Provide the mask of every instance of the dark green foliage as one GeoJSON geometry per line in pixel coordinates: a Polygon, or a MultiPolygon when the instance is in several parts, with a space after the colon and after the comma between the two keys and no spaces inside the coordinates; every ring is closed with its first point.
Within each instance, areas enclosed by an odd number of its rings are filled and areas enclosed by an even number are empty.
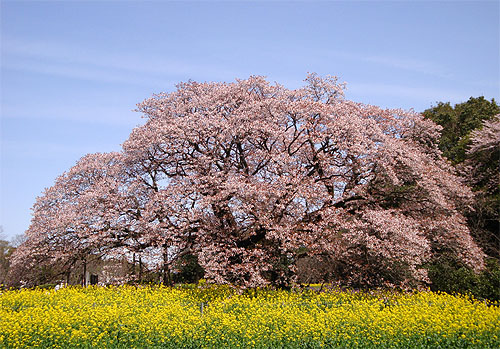
{"type": "Polygon", "coordinates": [[[500,264],[498,260],[492,259],[487,259],[487,267],[482,273],[478,275],[477,279],[478,281],[474,290],[475,294],[479,297],[487,299],[494,301],[500,301],[500,264]]]}
{"type": "Polygon", "coordinates": [[[414,181],[405,183],[397,186],[387,181],[379,179],[371,183],[368,190],[375,203],[379,206],[385,209],[401,208],[406,203],[419,195],[419,189],[414,181]]]}
{"type": "Polygon", "coordinates": [[[490,195],[482,191],[476,192],[474,207],[474,211],[468,213],[467,217],[472,235],[475,240],[487,255],[498,260],[500,256],[500,195],[497,188],[497,192],[490,195]]]}
{"type": "Polygon", "coordinates": [[[199,264],[197,256],[194,254],[186,254],[179,258],[175,266],[179,272],[174,275],[174,282],[179,283],[196,283],[203,278],[204,274],[204,270],[199,264]]]}
{"type": "Polygon", "coordinates": [[[38,266],[34,267],[34,271],[35,278],[32,285],[27,284],[30,286],[35,286],[40,285],[39,287],[46,285],[50,285],[55,284],[59,280],[61,275],[60,271],[53,267],[49,266],[38,266]]]}
{"type": "Polygon", "coordinates": [[[465,293],[473,288],[476,277],[473,271],[459,262],[450,254],[442,256],[428,267],[428,275],[432,283],[431,288],[432,291],[440,291],[452,294],[459,293],[465,293]]]}
{"type": "Polygon", "coordinates": [[[470,294],[479,299],[486,299],[492,301],[500,301],[500,265],[496,259],[491,258],[486,260],[486,269],[477,274],[471,269],[457,261],[453,256],[448,254],[443,256],[433,263],[428,266],[428,274],[432,283],[430,287],[432,291],[440,291],[452,294],[470,294]]]}
{"type": "Polygon", "coordinates": [[[500,113],[500,108],[493,98],[490,102],[481,96],[477,98],[471,97],[467,102],[456,104],[453,108],[449,102],[444,103],[440,102],[436,105],[424,111],[423,115],[427,118],[442,126],[443,128],[439,146],[444,155],[455,164],[465,161],[466,156],[466,151],[469,144],[469,136],[471,131],[479,128],[484,120],[487,120],[500,113]]]}

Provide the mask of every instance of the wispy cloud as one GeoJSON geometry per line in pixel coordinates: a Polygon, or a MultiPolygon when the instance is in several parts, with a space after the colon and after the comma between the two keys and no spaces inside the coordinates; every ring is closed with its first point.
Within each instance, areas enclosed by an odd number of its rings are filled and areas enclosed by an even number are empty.
{"type": "MultiPolygon", "coordinates": [[[[134,92],[133,86],[138,86],[140,90],[146,90],[147,95],[138,98],[146,97],[151,93],[171,90],[179,81],[195,78],[215,79],[234,78],[227,69],[205,63],[188,63],[172,57],[162,58],[158,56],[137,53],[130,50],[126,52],[99,50],[94,47],[84,47],[69,43],[15,39],[2,36],[1,54],[2,53],[1,67],[2,71],[13,70],[18,77],[20,73],[34,73],[93,82],[100,85],[108,83],[131,87],[134,92]]],[[[97,124],[133,127],[143,122],[139,114],[131,111],[139,100],[127,100],[118,96],[108,101],[104,95],[111,93],[104,85],[103,96],[99,97],[86,96],[80,100],[73,93],[72,100],[46,101],[39,101],[25,104],[19,101],[4,99],[1,106],[1,118],[64,120],[97,124]]],[[[127,89],[117,88],[116,91],[127,91],[127,89]]],[[[64,85],[56,85],[60,89],[64,85]]]]}
{"type": "MultiPolygon", "coordinates": [[[[340,59],[345,59],[370,64],[376,67],[392,69],[396,73],[400,71],[410,72],[435,78],[441,81],[462,86],[472,86],[489,89],[493,87],[498,87],[498,79],[494,77],[490,79],[468,79],[465,84],[462,77],[447,66],[432,60],[420,58],[394,55],[366,54],[347,52],[330,52],[331,55],[340,59]]],[[[427,92],[418,90],[418,87],[415,92],[419,95],[426,94],[427,92]]],[[[462,98],[464,94],[454,93],[462,98]]],[[[426,88],[426,91],[433,91],[433,89],[426,88]]]]}
{"type": "Polygon", "coordinates": [[[453,74],[447,68],[433,61],[419,58],[393,55],[383,55],[367,53],[360,53],[336,51],[329,51],[329,55],[342,59],[372,64],[378,66],[428,75],[448,79],[453,79],[453,74]]]}
{"type": "Polygon", "coordinates": [[[140,74],[140,72],[107,67],[103,66],[90,66],[82,64],[77,64],[69,62],[48,62],[24,60],[9,60],[7,59],[3,65],[4,68],[18,71],[42,74],[61,77],[91,81],[95,81],[103,83],[116,83],[137,85],[160,86],[165,86],[174,85],[174,80],[163,80],[157,77],[140,74]]]}
{"type": "Polygon", "coordinates": [[[2,118],[9,119],[17,119],[54,120],[78,122],[108,126],[116,126],[133,127],[144,122],[139,113],[133,111],[125,106],[118,106],[114,105],[104,106],[73,105],[53,104],[40,106],[36,105],[22,105],[6,104],[2,106],[2,118]]]}
{"type": "Polygon", "coordinates": [[[410,58],[404,57],[375,56],[374,56],[369,56],[361,58],[361,59],[367,62],[371,62],[372,63],[409,71],[426,74],[442,78],[448,79],[453,78],[453,74],[451,72],[447,72],[446,68],[434,62],[410,58]]]}
{"type": "Polygon", "coordinates": [[[105,82],[123,83],[159,86],[165,86],[167,82],[172,85],[181,78],[189,78],[193,76],[200,76],[208,79],[229,77],[233,79],[236,74],[224,67],[210,64],[189,62],[173,57],[163,57],[151,55],[142,55],[131,51],[123,52],[100,50],[94,48],[78,46],[68,43],[31,41],[8,38],[2,38],[2,54],[3,58],[2,65],[3,69],[14,69],[73,78],[105,82]]]}
{"type": "MultiPolygon", "coordinates": [[[[82,156],[89,153],[112,151],[120,150],[120,145],[92,144],[78,144],[58,143],[45,141],[45,142],[39,140],[35,142],[23,141],[23,142],[11,140],[2,140],[2,151],[6,154],[15,154],[16,158],[33,159],[42,160],[59,159],[60,157],[77,159],[82,156]]],[[[8,161],[7,155],[3,160],[8,161]]]]}

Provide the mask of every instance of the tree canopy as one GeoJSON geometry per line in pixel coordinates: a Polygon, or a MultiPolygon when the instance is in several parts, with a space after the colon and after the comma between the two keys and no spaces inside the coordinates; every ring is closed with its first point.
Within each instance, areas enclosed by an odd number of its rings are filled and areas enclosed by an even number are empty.
{"type": "Polygon", "coordinates": [[[456,164],[464,161],[466,157],[467,148],[470,143],[470,135],[472,131],[481,127],[483,121],[488,120],[500,113],[500,108],[493,98],[490,102],[482,96],[476,98],[472,97],[467,101],[462,103],[456,104],[453,108],[449,102],[440,102],[436,105],[424,111],[423,115],[443,127],[439,143],[439,146],[442,151],[444,156],[456,164]]]}
{"type": "Polygon", "coordinates": [[[217,282],[256,286],[271,284],[286,286],[295,280],[297,261],[303,256],[328,256],[335,267],[335,278],[349,285],[390,285],[409,286],[428,281],[423,265],[445,250],[451,251],[464,263],[474,268],[483,267],[483,254],[470,236],[462,211],[471,204],[472,192],[453,173],[453,169],[442,157],[438,147],[439,127],[419,114],[409,111],[384,109],[345,100],[342,85],[333,77],[323,78],[311,73],[302,89],[290,90],[257,76],[231,83],[180,83],[175,92],[158,94],[137,105],[147,120],[145,125],[135,128],[119,153],[86,155],[36,201],[27,240],[16,252],[14,262],[23,263],[27,260],[68,263],[87,254],[141,253],[150,247],[162,251],[163,271],[168,271],[174,261],[188,253],[196,255],[208,279],[217,282]]]}

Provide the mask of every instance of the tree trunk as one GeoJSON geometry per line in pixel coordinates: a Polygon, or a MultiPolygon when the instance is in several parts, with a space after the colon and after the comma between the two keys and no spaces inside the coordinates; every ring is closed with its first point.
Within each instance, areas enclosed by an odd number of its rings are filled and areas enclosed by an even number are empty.
{"type": "Polygon", "coordinates": [[[85,287],[87,283],[86,277],[87,271],[87,263],[85,259],[83,261],[83,271],[82,286],[84,286],[85,287]]]}
{"type": "Polygon", "coordinates": [[[136,272],[136,253],[133,253],[132,270],[132,275],[134,280],[135,280],[136,272]]]}
{"type": "Polygon", "coordinates": [[[164,250],[163,253],[163,285],[168,286],[172,285],[171,284],[171,278],[169,265],[168,256],[168,247],[166,244],[162,246],[164,250]]]}
{"type": "Polygon", "coordinates": [[[143,270],[141,255],[139,255],[139,283],[143,282],[142,281],[142,273],[143,272],[142,268],[143,270]]]}

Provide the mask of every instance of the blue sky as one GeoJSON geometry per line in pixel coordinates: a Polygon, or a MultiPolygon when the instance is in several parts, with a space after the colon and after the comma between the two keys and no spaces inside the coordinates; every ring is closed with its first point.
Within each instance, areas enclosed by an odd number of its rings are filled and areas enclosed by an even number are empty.
{"type": "Polygon", "coordinates": [[[1,5],[1,196],[0,222],[5,239],[23,233],[29,225],[31,207],[44,188],[52,185],[56,177],[87,153],[119,150],[133,128],[143,122],[140,115],[132,111],[138,103],[154,93],[172,91],[178,82],[190,79],[200,81],[231,81],[251,75],[263,75],[290,88],[299,87],[308,72],[336,75],[347,84],[346,98],[364,103],[422,111],[439,101],[463,102],[472,96],[500,99],[499,66],[499,1],[374,1],[370,2],[348,1],[201,2],[135,1],[3,1],[1,5]]]}

